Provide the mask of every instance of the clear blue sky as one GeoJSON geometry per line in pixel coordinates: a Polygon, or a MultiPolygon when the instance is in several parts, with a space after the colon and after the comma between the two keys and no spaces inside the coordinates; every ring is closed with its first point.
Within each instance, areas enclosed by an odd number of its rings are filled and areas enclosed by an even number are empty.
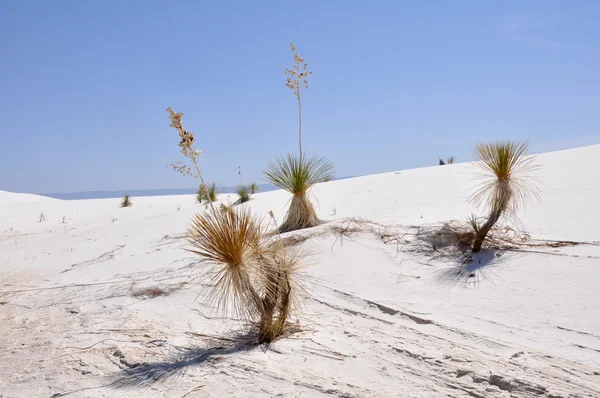
{"type": "Polygon", "coordinates": [[[360,175],[436,164],[437,156],[455,155],[459,161],[470,160],[474,141],[502,138],[528,138],[536,152],[600,143],[600,1],[593,1],[312,1],[153,1],[149,0],[53,1],[0,1],[0,190],[43,193],[101,190],[196,187],[196,182],[165,167],[168,163],[180,160],[177,132],[169,128],[166,106],[185,113],[184,126],[195,133],[206,178],[229,186],[238,183],[237,166],[241,166],[245,180],[261,182],[261,169],[280,152],[297,150],[297,107],[292,93],[285,86],[284,69],[292,64],[288,42],[293,41],[314,72],[303,101],[305,150],[333,160],[338,176],[360,175]]]}

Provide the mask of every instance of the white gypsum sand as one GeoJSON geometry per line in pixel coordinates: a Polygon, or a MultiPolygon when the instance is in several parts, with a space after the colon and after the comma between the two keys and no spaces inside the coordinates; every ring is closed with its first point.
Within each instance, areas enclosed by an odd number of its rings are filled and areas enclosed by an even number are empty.
{"type": "MultiPolygon", "coordinates": [[[[161,197],[131,197],[133,207],[120,208],[121,199],[66,201],[0,191],[0,397],[98,397],[115,396],[148,397],[247,397],[270,396],[299,397],[596,397],[600,396],[600,210],[600,177],[597,173],[600,145],[538,155],[537,161],[542,167],[536,175],[543,200],[519,213],[522,228],[531,238],[515,249],[482,254],[483,265],[466,270],[450,257],[420,241],[415,234],[452,220],[463,223],[474,209],[468,202],[476,169],[467,163],[379,174],[316,185],[318,216],[330,222],[313,229],[283,234],[314,253],[304,274],[308,293],[294,334],[273,343],[268,348],[242,345],[243,323],[210,310],[198,297],[203,269],[194,255],[185,251],[185,232],[194,213],[205,210],[192,195],[161,197]]],[[[284,190],[257,194],[246,205],[263,217],[271,209],[281,223],[290,197],[284,190]]],[[[235,195],[219,195],[220,202],[235,202],[235,195]]]]}

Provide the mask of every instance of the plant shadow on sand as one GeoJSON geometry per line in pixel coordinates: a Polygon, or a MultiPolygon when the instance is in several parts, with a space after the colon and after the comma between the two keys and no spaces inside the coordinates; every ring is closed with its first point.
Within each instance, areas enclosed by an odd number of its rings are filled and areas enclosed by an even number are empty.
{"type": "Polygon", "coordinates": [[[493,282],[495,276],[494,268],[504,262],[509,255],[504,251],[490,249],[477,253],[470,253],[463,256],[456,260],[455,263],[437,272],[436,278],[439,283],[449,288],[460,285],[464,288],[476,287],[480,282],[485,281],[493,282]]]}
{"type": "Polygon", "coordinates": [[[189,369],[205,364],[214,364],[226,356],[259,348],[265,351],[269,349],[269,345],[256,343],[256,332],[248,333],[240,333],[231,338],[210,337],[213,342],[207,347],[182,347],[172,346],[172,352],[168,355],[168,359],[158,362],[147,363],[143,362],[131,362],[126,360],[125,356],[121,356],[120,363],[126,366],[117,373],[109,378],[106,383],[98,386],[82,388],[52,395],[51,398],[55,398],[67,396],[101,388],[111,388],[119,390],[126,390],[143,389],[172,378],[184,376],[189,369]]]}
{"type": "Polygon", "coordinates": [[[189,369],[205,364],[214,364],[226,356],[259,348],[267,351],[268,345],[260,345],[256,343],[256,333],[246,333],[231,339],[224,339],[219,343],[214,343],[206,347],[174,347],[168,359],[159,362],[147,363],[125,363],[126,367],[113,377],[113,382],[109,385],[113,388],[124,390],[147,387],[151,385],[171,378],[183,376],[189,369]]]}

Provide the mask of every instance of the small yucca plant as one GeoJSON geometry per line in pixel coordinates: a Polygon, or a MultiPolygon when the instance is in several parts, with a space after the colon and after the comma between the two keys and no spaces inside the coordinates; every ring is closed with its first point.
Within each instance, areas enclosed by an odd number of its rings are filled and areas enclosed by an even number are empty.
{"type": "Polygon", "coordinates": [[[308,196],[310,190],[315,184],[332,180],[334,173],[333,166],[327,159],[314,156],[302,157],[288,154],[285,156],[280,156],[273,162],[269,162],[267,170],[264,173],[267,179],[274,185],[287,191],[293,195],[291,203],[283,223],[279,228],[279,232],[286,232],[305,228],[314,227],[320,223],[313,206],[308,196]]]}
{"type": "Polygon", "coordinates": [[[214,182],[207,186],[201,184],[197,193],[197,201],[200,203],[205,202],[209,203],[217,201],[217,196],[220,192],[220,187],[214,182]]]}
{"type": "Polygon", "coordinates": [[[244,203],[250,200],[251,198],[251,188],[247,186],[243,185],[238,188],[236,192],[238,196],[237,204],[238,203],[244,203]]]}
{"type": "Polygon", "coordinates": [[[255,183],[254,182],[250,183],[249,187],[251,194],[255,194],[259,190],[259,186],[255,183]]]}
{"type": "Polygon", "coordinates": [[[126,195],[122,198],[121,207],[128,207],[132,206],[132,201],[131,203],[130,196],[128,195],[126,195]]]}
{"type": "Polygon", "coordinates": [[[249,209],[230,208],[223,211],[212,208],[195,216],[189,231],[188,240],[192,247],[190,251],[198,255],[212,266],[207,274],[209,279],[205,296],[208,303],[225,312],[233,310],[237,316],[258,324],[258,343],[267,343],[280,336],[284,329],[297,294],[301,288],[297,281],[297,272],[301,266],[302,254],[286,251],[282,245],[265,243],[262,239],[260,221],[253,217],[249,209]]]}
{"type": "Polygon", "coordinates": [[[448,161],[445,161],[438,156],[439,161],[439,165],[453,164],[455,162],[455,158],[454,156],[450,156],[447,160],[448,161]]]}
{"type": "Polygon", "coordinates": [[[476,221],[476,217],[472,216],[472,223],[475,233],[475,238],[473,242],[473,252],[479,252],[488,233],[497,221],[504,215],[516,218],[516,211],[530,200],[534,198],[539,198],[537,188],[531,183],[529,173],[537,167],[533,163],[533,157],[528,155],[529,144],[525,141],[507,141],[490,142],[475,145],[474,154],[476,164],[483,172],[482,176],[484,180],[472,196],[471,201],[487,210],[489,214],[486,222],[480,226],[476,221]]]}

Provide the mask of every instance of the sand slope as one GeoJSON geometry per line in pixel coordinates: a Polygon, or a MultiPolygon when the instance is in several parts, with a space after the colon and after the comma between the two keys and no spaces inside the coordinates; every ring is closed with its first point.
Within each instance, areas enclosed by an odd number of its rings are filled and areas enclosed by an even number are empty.
{"type": "MultiPolygon", "coordinates": [[[[556,247],[541,246],[495,253],[468,277],[458,271],[457,264],[415,244],[414,231],[452,220],[463,221],[474,209],[468,202],[475,170],[469,163],[394,172],[331,182],[314,188],[320,217],[331,222],[312,230],[287,235],[305,238],[301,244],[315,252],[305,276],[309,293],[295,334],[271,345],[268,350],[237,345],[232,337],[243,329],[239,321],[218,315],[197,300],[202,269],[185,249],[184,233],[192,215],[202,209],[191,196],[133,198],[134,207],[121,209],[118,199],[64,201],[0,191],[0,397],[66,396],[85,397],[131,396],[160,397],[284,396],[289,397],[600,397],[600,214],[599,210],[600,177],[596,171],[600,145],[538,155],[541,170],[536,174],[543,200],[521,213],[522,228],[535,240],[575,241],[579,244],[556,247]],[[170,294],[153,298],[138,294],[146,287],[159,287],[170,294]]],[[[257,194],[248,205],[262,216],[271,209],[281,220],[290,196],[284,191],[257,194]]]]}

